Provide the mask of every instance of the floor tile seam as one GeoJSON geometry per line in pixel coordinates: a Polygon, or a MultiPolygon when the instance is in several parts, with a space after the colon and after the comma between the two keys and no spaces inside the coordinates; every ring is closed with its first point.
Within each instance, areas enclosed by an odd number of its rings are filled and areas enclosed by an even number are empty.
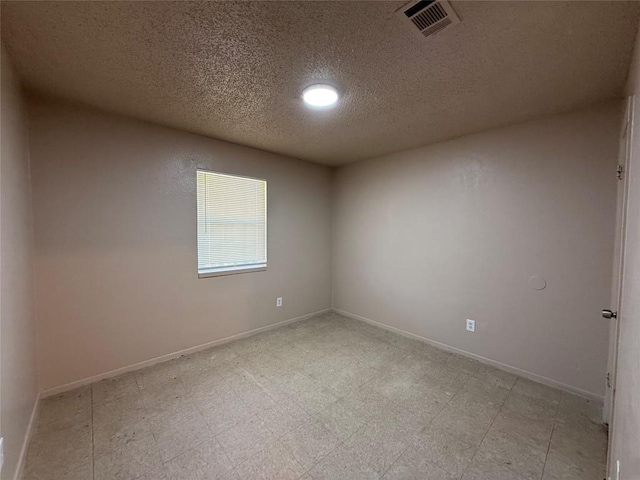
{"type": "Polygon", "coordinates": [[[137,389],[135,393],[132,393],[134,392],[123,394],[124,395],[115,396],[109,399],[92,402],[92,408],[96,407],[97,406],[105,406],[115,402],[119,402],[120,401],[124,398],[136,395],[138,395],[140,399],[142,399],[142,395],[140,394],[138,390],[137,389]]]}
{"type": "Polygon", "coordinates": [[[547,448],[540,448],[533,445],[529,442],[525,440],[519,438],[515,435],[509,432],[504,431],[500,431],[500,433],[501,433],[514,441],[514,443],[523,443],[530,447],[533,450],[540,453],[545,453],[545,456],[548,450],[548,446],[547,448]]]}
{"type": "MultiPolygon", "coordinates": [[[[57,420],[52,421],[47,423],[41,424],[37,421],[34,427],[34,435],[30,443],[38,441],[36,437],[43,434],[41,429],[48,426],[52,425],[58,421],[63,420],[72,419],[72,417],[67,416],[57,420]]],[[[56,433],[64,432],[68,430],[77,429],[81,424],[85,423],[84,420],[79,422],[74,419],[72,424],[63,428],[58,429],[43,433],[52,435],[56,433]]],[[[93,435],[93,413],[92,411],[88,414],[87,421],[89,421],[91,434],[93,435]]]]}
{"type": "Polygon", "coordinates": [[[454,393],[450,396],[444,404],[438,410],[431,419],[418,433],[419,433],[425,430],[429,427],[431,426],[435,419],[446,407],[453,399],[462,389],[463,385],[454,393]]]}
{"type": "Polygon", "coordinates": [[[229,386],[227,391],[222,393],[209,390],[207,391],[200,391],[196,392],[188,390],[186,392],[186,396],[193,405],[197,407],[201,402],[202,400],[210,397],[214,397],[220,400],[216,405],[228,405],[232,401],[240,399],[240,396],[229,386]]]}
{"type": "MultiPolygon", "coordinates": [[[[452,402],[455,397],[461,392],[462,392],[464,388],[467,384],[468,380],[467,381],[461,384],[450,397],[447,401],[438,412],[436,415],[437,415],[442,412],[442,411],[448,404],[452,402]]],[[[463,373],[460,373],[458,377],[456,377],[456,379],[464,375],[463,373]]]]}
{"type": "MultiPolygon", "coordinates": [[[[353,392],[351,391],[347,393],[342,393],[330,387],[325,386],[324,388],[328,390],[332,395],[336,397],[336,401],[332,403],[335,403],[346,398],[347,397],[353,392]]],[[[356,388],[358,388],[365,384],[360,384],[362,385],[356,385],[355,389],[356,388]]]]}
{"type": "MultiPolygon", "coordinates": [[[[331,395],[337,399],[332,403],[334,403],[343,399],[350,395],[355,390],[348,390],[345,394],[344,387],[342,391],[332,386],[328,386],[324,383],[320,388],[325,391],[326,391],[331,395]]],[[[364,384],[359,384],[354,386],[355,389],[357,389],[364,385],[364,384]]]]}
{"type": "Polygon", "coordinates": [[[305,362],[301,364],[288,364],[289,367],[297,370],[301,370],[315,363],[328,357],[331,354],[328,354],[305,362]]]}
{"type": "MultiPolygon", "coordinates": [[[[487,436],[495,421],[500,412],[499,409],[493,416],[485,433],[483,436],[481,441],[477,443],[476,449],[479,449],[486,436],[487,436]]],[[[457,434],[449,432],[446,433],[448,433],[456,439],[469,445],[474,445],[462,437],[457,435],[457,434]]],[[[436,427],[439,428],[441,427],[436,427]]]]}
{"type": "MultiPolygon", "coordinates": [[[[567,392],[559,390],[560,394],[560,399],[556,400],[553,400],[546,398],[543,396],[520,391],[514,391],[512,386],[511,390],[514,394],[523,396],[529,398],[529,399],[540,400],[544,402],[554,403],[557,402],[555,416],[559,415],[559,410],[562,399],[567,392]]],[[[518,380],[528,380],[524,377],[518,376],[516,384],[518,380]]],[[[548,387],[545,385],[540,383],[541,386],[548,387]]],[[[535,383],[539,383],[540,382],[531,381],[535,383]]],[[[547,388],[553,388],[552,386],[547,388]]]]}
{"type": "MultiPolygon", "coordinates": [[[[349,363],[350,362],[344,362],[344,364],[335,368],[332,370],[323,373],[323,376],[327,375],[338,370],[340,371],[353,365],[353,362],[349,363]]],[[[335,353],[330,353],[319,358],[313,361],[304,366],[306,366],[328,358],[332,356],[336,357],[336,353],[334,352],[335,353]]],[[[361,363],[365,363],[359,358],[355,358],[351,360],[353,360],[356,362],[361,363]]]]}
{"type": "Polygon", "coordinates": [[[292,451],[280,440],[284,435],[275,439],[275,441],[279,443],[282,448],[291,455],[298,465],[303,473],[297,478],[302,478],[307,472],[309,469],[305,467],[302,463],[296,456],[293,451],[292,451]]]}
{"type": "MultiPolygon", "coordinates": [[[[534,414],[526,413],[522,411],[508,407],[507,407],[505,403],[501,409],[501,411],[513,413],[517,414],[531,421],[535,422],[539,422],[544,420],[551,421],[554,425],[557,424],[556,420],[558,419],[556,413],[550,414],[534,414]]],[[[532,397],[528,397],[526,398],[532,399],[532,397]]]]}
{"type": "MultiPolygon", "coordinates": [[[[145,417],[145,422],[147,421],[148,413],[146,408],[143,404],[140,408],[132,409],[127,409],[126,411],[127,413],[131,412],[135,412],[137,410],[141,411],[141,412],[145,417]]],[[[101,423],[102,427],[106,428],[121,421],[121,419],[113,419],[101,423]]],[[[96,415],[92,414],[92,429],[95,437],[95,416],[96,415]]],[[[125,412],[122,409],[121,413],[125,412]]],[[[104,404],[97,404],[100,405],[106,405],[104,404]]],[[[141,403],[143,401],[140,399],[141,403]]]]}
{"type": "MultiPolygon", "coordinates": [[[[296,425],[283,433],[279,435],[274,432],[276,431],[271,430],[272,434],[274,435],[274,439],[279,441],[287,435],[299,428],[304,424],[307,423],[311,423],[307,420],[300,422],[300,424],[296,425]]],[[[283,443],[283,447],[288,450],[284,444],[283,443]]],[[[312,417],[311,416],[312,420],[316,420],[312,417]]],[[[292,454],[293,456],[293,452],[291,452],[292,454]]]]}
{"type": "MultiPolygon", "coordinates": [[[[111,448],[99,454],[94,454],[93,456],[95,460],[99,460],[112,454],[113,454],[114,450],[118,450],[121,447],[130,443],[128,442],[124,442],[126,443],[117,443],[111,448]]],[[[143,436],[135,440],[142,440],[152,436],[150,432],[148,435],[143,436]]]]}
{"type": "MultiPolygon", "coordinates": [[[[222,452],[229,463],[229,465],[232,467],[224,473],[225,475],[232,471],[234,471],[236,467],[235,468],[231,459],[216,436],[215,435],[212,439],[215,441],[218,447],[222,452]]],[[[203,445],[207,440],[198,445],[203,445]]],[[[190,450],[195,450],[196,447],[190,450]]]]}
{"type": "MultiPolygon", "coordinates": [[[[213,435],[214,431],[209,423],[208,419],[208,415],[205,414],[203,409],[194,401],[193,405],[200,415],[209,429],[211,434],[213,435]]],[[[232,425],[228,427],[221,431],[217,432],[214,436],[214,438],[230,429],[236,426],[240,422],[237,422],[232,425]]],[[[246,407],[251,411],[255,415],[251,409],[243,402],[240,402],[246,407]]],[[[238,397],[238,401],[240,401],[239,399],[238,397]]]]}
{"type": "MultiPolygon", "coordinates": [[[[356,389],[357,390],[361,389],[370,384],[375,380],[376,375],[373,376],[358,386],[356,389]]],[[[352,393],[354,393],[355,392],[351,392],[347,395],[344,395],[346,396],[342,398],[344,398],[348,396],[352,393]]],[[[376,370],[378,370],[377,367],[376,370]]]]}
{"type": "MultiPolygon", "coordinates": [[[[306,351],[310,353],[315,353],[315,351],[311,349],[305,347],[305,346],[297,344],[295,340],[293,341],[284,341],[293,349],[297,348],[295,347],[301,348],[306,351]]],[[[327,353],[322,355],[322,357],[329,355],[331,355],[331,351],[327,353]]]]}
{"type": "Polygon", "coordinates": [[[350,439],[366,427],[367,423],[365,422],[357,428],[349,435],[345,438],[338,441],[334,448],[330,450],[327,454],[323,456],[313,463],[305,472],[305,474],[309,474],[311,476],[309,473],[313,468],[326,458],[335,452],[338,448],[342,446],[350,439]]]}
{"type": "MultiPolygon", "coordinates": [[[[334,435],[337,441],[333,448],[332,448],[330,452],[334,450],[342,443],[352,436],[355,432],[359,430],[362,425],[353,432],[345,439],[340,439],[339,435],[330,430],[324,425],[322,421],[313,415],[309,413],[310,419],[306,420],[290,430],[288,433],[292,432],[292,431],[301,427],[306,424],[310,424],[314,423],[320,426],[320,428],[333,435],[334,435]]],[[[283,438],[283,437],[288,434],[284,434],[279,437],[279,439],[283,438]]],[[[328,453],[321,458],[325,458],[330,453],[328,453]]],[[[319,462],[321,460],[317,460],[313,465],[319,462]]],[[[294,456],[295,458],[295,453],[291,452],[294,456]]],[[[285,444],[282,445],[287,448],[285,444]]]]}
{"type": "Polygon", "coordinates": [[[412,448],[413,448],[411,444],[409,444],[399,453],[397,457],[394,458],[393,462],[380,474],[378,478],[381,479],[386,475],[388,471],[392,469],[404,454],[407,451],[412,448]]]}
{"type": "MultiPolygon", "coordinates": [[[[518,439],[529,445],[533,448],[539,451],[548,450],[550,445],[551,437],[553,429],[553,421],[551,424],[551,430],[548,435],[547,446],[543,448],[536,447],[535,442],[529,440],[524,438],[520,438],[516,435],[504,430],[500,430],[501,432],[518,439]]],[[[529,422],[538,423],[538,422],[517,412],[514,412],[518,415],[522,416],[525,420],[529,422]]],[[[515,413],[508,411],[500,410],[499,415],[506,412],[511,413],[515,413]]]]}
{"type": "MultiPolygon", "coordinates": [[[[474,454],[468,463],[461,475],[460,478],[464,477],[464,476],[469,469],[471,465],[473,460],[477,454],[494,424],[496,419],[499,415],[511,392],[507,395],[498,408],[497,412],[494,416],[492,421],[485,433],[482,439],[478,444],[475,450],[474,454]]],[[[516,471],[515,474],[519,475],[516,471]]]]}
{"type": "Polygon", "coordinates": [[[499,389],[503,388],[509,392],[507,396],[507,397],[511,394],[513,390],[513,386],[509,387],[507,387],[503,385],[498,383],[494,383],[481,377],[476,376],[473,374],[471,374],[471,377],[476,379],[484,383],[485,384],[493,386],[499,389]]]}
{"type": "MultiPolygon", "coordinates": [[[[159,461],[159,465],[164,469],[164,462],[161,455],[160,456],[160,451],[154,434],[152,432],[147,435],[139,438],[143,439],[151,437],[153,440],[156,451],[159,461]]],[[[97,456],[98,459],[108,456],[110,452],[108,452],[97,456]]],[[[134,480],[141,477],[147,473],[152,470],[144,472],[131,480],[134,480]]],[[[95,467],[94,469],[94,480],[95,478],[95,467]]],[[[94,454],[94,465],[95,463],[95,456],[94,454]]]]}
{"type": "MultiPolygon", "coordinates": [[[[472,460],[475,456],[479,448],[477,446],[472,457],[469,461],[465,469],[461,474],[457,476],[449,470],[443,465],[438,464],[434,462],[433,463],[438,467],[445,471],[449,475],[457,479],[457,480],[462,478],[466,472],[470,465],[472,460]]],[[[448,434],[455,438],[455,439],[460,441],[457,437],[453,435],[446,431],[444,432],[448,434]]],[[[428,428],[432,422],[431,422],[421,430],[421,432],[428,428]]],[[[439,428],[438,426],[434,428],[439,428]]],[[[469,442],[463,442],[468,443],[469,442]]]]}
{"type": "MultiPolygon", "coordinates": [[[[276,389],[271,390],[266,384],[255,382],[255,385],[265,394],[278,406],[282,405],[287,401],[291,401],[292,397],[296,396],[297,392],[293,392],[287,388],[282,390],[276,389]]],[[[267,380],[274,381],[278,381],[278,379],[284,378],[287,375],[280,375],[267,380]]],[[[239,396],[240,400],[243,401],[242,396],[239,396]]]]}
{"type": "MultiPolygon", "coordinates": [[[[280,439],[290,433],[304,424],[309,422],[309,419],[305,419],[305,420],[279,435],[276,431],[268,427],[267,427],[274,437],[274,439],[280,441],[280,439]]],[[[300,407],[304,413],[310,417],[310,419],[315,421],[314,417],[301,407],[300,407]]],[[[266,423],[260,416],[259,414],[255,414],[261,422],[266,423]]],[[[279,404],[276,405],[280,406],[279,404]]]]}
{"type": "MultiPolygon", "coordinates": [[[[194,451],[199,447],[203,445],[207,442],[213,440],[218,440],[215,436],[211,435],[201,441],[197,443],[191,448],[185,451],[172,456],[166,460],[164,460],[161,454],[156,437],[156,434],[152,432],[151,435],[153,437],[154,441],[160,461],[160,463],[164,470],[166,470],[165,465],[170,462],[181,456],[194,451]]],[[[218,441],[218,446],[219,446],[225,455],[226,457],[226,453],[218,441]]]]}
{"type": "MultiPolygon", "coordinates": [[[[474,454],[468,466],[463,473],[460,478],[462,479],[467,472],[471,466],[471,465],[478,455],[480,449],[478,448],[474,454]]],[[[507,467],[503,467],[507,470],[512,474],[518,477],[512,480],[527,480],[525,477],[507,467]]],[[[497,466],[497,463],[489,459],[486,460],[493,464],[497,466]]]]}
{"type": "MultiPolygon", "coordinates": [[[[241,367],[238,370],[242,371],[258,388],[266,394],[273,400],[277,402],[280,400],[277,398],[263,385],[263,383],[258,381],[254,375],[250,372],[241,367]]],[[[242,398],[235,390],[232,385],[231,388],[232,390],[237,397],[241,399],[242,398]]],[[[273,377],[272,381],[276,379],[284,376],[284,374],[273,377]]]]}
{"type": "Polygon", "coordinates": [[[480,449],[480,445],[478,445],[478,446],[474,452],[474,453],[465,469],[462,473],[459,478],[461,479],[464,478],[464,477],[469,469],[476,458],[480,449]]]}
{"type": "MultiPolygon", "coordinates": [[[[164,464],[187,452],[183,452],[174,456],[170,458],[165,461],[160,453],[159,445],[157,440],[156,429],[149,423],[149,429],[150,433],[153,438],[155,446],[161,462],[160,462],[164,467],[164,464]]],[[[202,418],[209,432],[209,437],[201,442],[198,443],[197,446],[201,445],[209,439],[217,437],[213,433],[211,428],[206,420],[206,418],[199,408],[195,403],[191,402],[193,407],[195,408],[202,418]]],[[[142,400],[144,409],[147,416],[147,420],[150,416],[149,409],[145,404],[144,400],[142,400]]],[[[191,398],[187,390],[187,396],[191,401],[191,398]]],[[[195,449],[197,447],[194,447],[188,451],[195,449]]]]}
{"type": "MultiPolygon", "coordinates": [[[[186,388],[184,391],[184,396],[182,397],[183,403],[188,403],[192,407],[196,409],[200,413],[198,409],[197,404],[192,396],[186,388]]],[[[151,410],[151,406],[147,406],[143,398],[142,400],[144,409],[147,416],[147,420],[152,418],[151,410]]],[[[168,399],[165,399],[165,400],[159,403],[165,403],[171,400],[168,399]]],[[[181,407],[181,411],[185,411],[185,409],[181,407]]]]}
{"type": "Polygon", "coordinates": [[[464,392],[468,394],[479,401],[486,402],[496,405],[496,408],[500,411],[502,411],[502,407],[504,400],[500,400],[499,397],[494,397],[490,394],[484,394],[480,393],[480,394],[467,390],[463,387],[464,392]]]}
{"type": "Polygon", "coordinates": [[[292,401],[307,414],[312,415],[312,412],[308,412],[300,403],[298,400],[299,395],[298,392],[287,392],[280,395],[271,394],[268,390],[264,389],[262,390],[274,401],[277,406],[282,406],[285,401],[292,401]]]}
{"type": "Polygon", "coordinates": [[[541,479],[544,478],[544,472],[545,472],[548,459],[554,432],[557,424],[560,407],[565,396],[565,392],[561,392],[561,396],[557,406],[556,405],[556,410],[552,424],[551,433],[549,437],[549,443],[548,445],[542,472],[541,479]]]}
{"type": "Polygon", "coordinates": [[[567,454],[569,453],[554,452],[554,456],[565,464],[578,468],[584,468],[588,470],[601,469],[606,470],[606,461],[600,461],[592,459],[588,457],[580,457],[577,455],[567,454]]]}
{"type": "MultiPolygon", "coordinates": [[[[472,375],[462,371],[458,371],[449,366],[444,363],[441,363],[435,362],[426,358],[421,358],[420,360],[434,365],[432,366],[446,367],[444,368],[452,369],[457,372],[457,376],[454,377],[454,380],[465,375],[469,375],[470,378],[474,376],[472,375]]],[[[420,378],[421,379],[429,375],[429,372],[425,372],[420,378]]],[[[467,384],[470,379],[468,380],[463,385],[463,386],[467,384]]]]}
{"type": "MultiPolygon", "coordinates": [[[[145,475],[153,471],[153,466],[152,468],[130,479],[131,480],[137,480],[141,478],[145,475]]],[[[164,466],[164,462],[163,462],[161,457],[159,457],[160,461],[158,466],[158,468],[159,466],[166,475],[166,470],[164,466]]],[[[158,451],[158,456],[159,454],[159,449],[158,451]]]]}
{"type": "MultiPolygon", "coordinates": [[[[285,339],[282,340],[283,344],[277,347],[279,352],[283,347],[289,347],[294,348],[298,345],[294,342],[296,341],[289,340],[285,338],[285,339]]],[[[266,347],[267,351],[267,353],[269,353],[277,357],[279,357],[282,355],[277,353],[268,351],[268,350],[272,348],[276,348],[276,347],[272,345],[266,347]]],[[[287,326],[274,329],[273,332],[276,332],[282,329],[286,328],[286,327],[287,326]]],[[[313,351],[305,348],[308,352],[312,352],[313,351]]],[[[303,348],[305,347],[300,347],[303,348]]]]}
{"type": "Polygon", "coordinates": [[[302,471],[304,469],[295,456],[294,454],[281,443],[277,437],[266,442],[263,446],[236,465],[232,462],[225,449],[219,444],[221,447],[223,452],[229,461],[229,464],[233,467],[223,474],[225,475],[232,471],[237,473],[239,468],[243,465],[250,461],[250,460],[264,452],[271,444],[277,442],[290,454],[291,454],[296,461],[300,466],[302,471]]]}
{"type": "MultiPolygon", "coordinates": [[[[154,436],[159,435],[164,431],[167,431],[167,427],[168,429],[175,428],[176,425],[180,425],[182,423],[178,421],[173,421],[167,417],[156,417],[153,421],[149,421],[148,426],[149,426],[149,430],[154,436]]],[[[189,417],[187,413],[187,418],[191,419],[194,417],[189,417]]],[[[201,416],[200,411],[196,412],[201,416]]],[[[206,428],[209,428],[208,423],[206,428]]],[[[201,420],[205,420],[204,418],[201,420]]]]}
{"type": "MultiPolygon", "coordinates": [[[[140,394],[140,398],[145,409],[146,410],[150,410],[151,405],[152,404],[146,401],[145,400],[145,396],[142,392],[148,389],[141,389],[140,394]]],[[[189,390],[183,382],[178,378],[175,379],[179,381],[179,382],[186,397],[187,397],[191,399],[189,390]]],[[[165,385],[164,384],[162,390],[164,390],[165,385]]]]}
{"type": "MultiPolygon", "coordinates": [[[[423,428],[420,429],[417,433],[413,435],[414,440],[409,442],[407,449],[412,447],[415,442],[415,437],[420,433],[431,427],[435,419],[442,411],[451,401],[456,394],[453,394],[432,417],[423,428]]],[[[450,472],[443,468],[447,473],[451,473],[450,472]]],[[[380,478],[388,471],[388,469],[384,473],[380,478]]],[[[399,457],[395,459],[397,460],[399,457]]]]}
{"type": "MultiPolygon", "coordinates": [[[[276,363],[281,362],[279,363],[286,362],[285,358],[281,356],[269,351],[259,352],[262,354],[266,354],[269,358],[270,361],[275,359],[276,363]]],[[[254,368],[261,368],[263,365],[263,363],[257,362],[255,358],[244,358],[245,362],[250,366],[254,368]]]]}
{"type": "MultiPolygon", "coordinates": [[[[312,417],[319,413],[328,407],[338,402],[341,399],[334,396],[331,392],[327,392],[330,396],[334,398],[331,402],[320,406],[320,408],[305,408],[305,405],[299,404],[300,408],[306,413],[312,417]]],[[[322,389],[317,390],[321,393],[324,393],[322,389]]]]}

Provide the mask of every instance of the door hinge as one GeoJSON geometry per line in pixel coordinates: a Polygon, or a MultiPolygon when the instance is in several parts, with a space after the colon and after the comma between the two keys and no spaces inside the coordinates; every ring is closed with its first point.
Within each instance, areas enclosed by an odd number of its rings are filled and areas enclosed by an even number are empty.
{"type": "Polygon", "coordinates": [[[611,373],[609,372],[608,371],[606,375],[607,387],[610,388],[611,388],[612,384],[611,383],[611,373]]]}
{"type": "Polygon", "coordinates": [[[617,178],[618,180],[622,180],[624,177],[624,166],[620,164],[619,164],[616,171],[617,173],[617,178]]]}

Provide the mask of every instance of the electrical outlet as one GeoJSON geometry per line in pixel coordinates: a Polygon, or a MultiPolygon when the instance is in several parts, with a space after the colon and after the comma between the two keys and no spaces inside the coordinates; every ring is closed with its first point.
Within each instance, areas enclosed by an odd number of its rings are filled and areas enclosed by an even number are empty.
{"type": "Polygon", "coordinates": [[[470,332],[475,332],[475,320],[467,319],[466,322],[466,330],[470,332]]]}
{"type": "Polygon", "coordinates": [[[283,304],[283,299],[282,297],[278,297],[276,300],[276,305],[277,307],[281,307],[283,304]]]}

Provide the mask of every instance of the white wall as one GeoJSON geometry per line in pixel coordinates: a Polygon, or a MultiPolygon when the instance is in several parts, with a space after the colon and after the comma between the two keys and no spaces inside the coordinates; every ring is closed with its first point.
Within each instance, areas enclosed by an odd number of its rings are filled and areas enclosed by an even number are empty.
{"type": "Polygon", "coordinates": [[[507,365],[596,396],[603,395],[608,343],[608,326],[598,312],[609,304],[616,201],[616,166],[621,103],[616,102],[567,115],[556,116],[349,165],[338,169],[334,188],[333,285],[334,307],[507,365]],[[548,282],[545,290],[535,291],[526,284],[530,276],[541,276],[548,282]],[[476,319],[476,334],[465,332],[465,319],[476,319]]]}
{"type": "Polygon", "coordinates": [[[331,176],[329,168],[278,155],[86,109],[34,100],[30,105],[31,147],[36,244],[36,289],[39,324],[40,388],[47,389],[299,316],[330,308],[330,272],[331,176]],[[263,178],[268,181],[268,271],[198,279],[196,257],[196,172],[197,168],[263,178]],[[284,307],[275,308],[275,299],[284,296],[284,307]]]}
{"type": "Polygon", "coordinates": [[[610,456],[609,475],[616,480],[616,461],[620,460],[620,480],[640,480],[640,250],[640,33],[637,38],[630,73],[628,88],[629,93],[634,95],[633,107],[634,113],[631,152],[628,169],[628,198],[626,222],[625,255],[624,259],[622,301],[619,311],[619,338],[616,392],[610,456]]]}
{"type": "Polygon", "coordinates": [[[33,235],[31,207],[27,117],[19,86],[4,46],[1,46],[1,56],[0,129],[1,133],[0,182],[0,285],[0,431],[5,443],[5,462],[2,472],[2,479],[12,479],[18,466],[18,461],[37,396],[36,355],[35,351],[36,331],[33,303],[33,235]]]}

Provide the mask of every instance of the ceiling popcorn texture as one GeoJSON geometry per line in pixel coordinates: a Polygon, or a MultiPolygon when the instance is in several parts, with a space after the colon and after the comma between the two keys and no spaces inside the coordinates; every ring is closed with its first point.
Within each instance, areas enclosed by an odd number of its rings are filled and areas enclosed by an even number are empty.
{"type": "Polygon", "coordinates": [[[404,2],[309,1],[261,2],[2,2],[2,38],[27,89],[38,94],[56,97],[172,127],[328,165],[337,165],[419,146],[621,96],[628,69],[640,4],[636,2],[482,2],[451,2],[462,22],[430,38],[421,39],[394,13],[404,2]],[[331,83],[342,95],[338,105],[329,111],[315,111],[305,108],[300,97],[302,89],[313,83],[331,83]]]}

